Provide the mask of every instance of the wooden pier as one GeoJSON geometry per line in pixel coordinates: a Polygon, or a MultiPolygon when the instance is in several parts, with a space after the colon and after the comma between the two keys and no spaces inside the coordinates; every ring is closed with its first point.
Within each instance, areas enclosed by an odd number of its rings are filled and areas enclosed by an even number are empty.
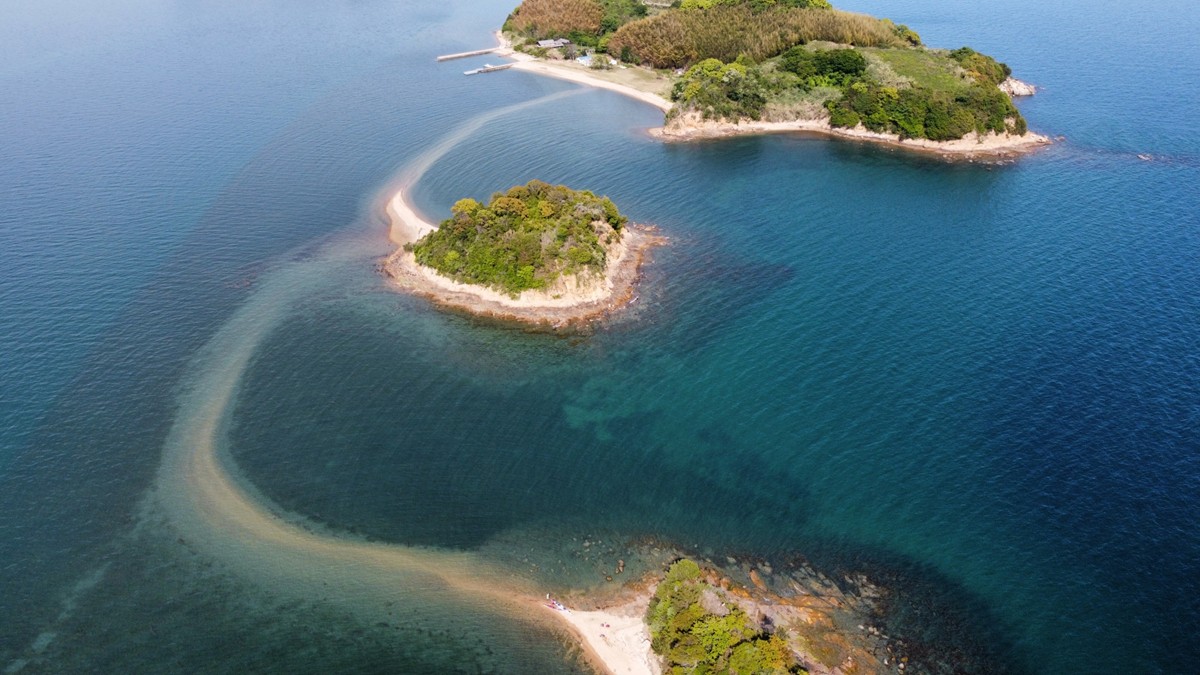
{"type": "Polygon", "coordinates": [[[497,51],[499,47],[485,49],[465,52],[439,56],[436,57],[436,61],[439,62],[488,54],[497,51]]]}

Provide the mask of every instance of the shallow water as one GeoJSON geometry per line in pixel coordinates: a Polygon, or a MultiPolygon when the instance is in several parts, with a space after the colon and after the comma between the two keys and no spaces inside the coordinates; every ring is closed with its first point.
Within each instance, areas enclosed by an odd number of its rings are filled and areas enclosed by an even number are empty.
{"type": "Polygon", "coordinates": [[[1014,166],[961,166],[847,143],[788,136],[662,146],[639,133],[658,113],[607,92],[587,91],[468,126],[493,110],[573,88],[515,71],[468,79],[431,56],[476,46],[508,7],[493,2],[323,7],[158,8],[132,1],[98,18],[49,6],[1,20],[4,88],[21,93],[0,107],[3,358],[0,362],[0,566],[0,664],[42,671],[282,670],[544,670],[571,657],[551,636],[447,629],[445,607],[420,602],[407,622],[367,624],[320,591],[258,585],[141,508],[167,437],[209,364],[203,344],[296,268],[316,276],[255,349],[229,424],[229,453],[249,481],[282,508],[340,530],[396,543],[465,551],[554,589],[602,584],[603,560],[574,558],[580,540],[655,537],[703,553],[786,559],[799,554],[831,569],[864,569],[896,585],[910,614],[897,620],[937,644],[982,655],[979,668],[1088,673],[1115,663],[1135,672],[1187,672],[1200,622],[1197,515],[1200,313],[1196,284],[1200,143],[1179,124],[1198,109],[1193,41],[1200,13],[1181,1],[1144,9],[1136,25],[1110,9],[1029,3],[1018,12],[952,3],[854,3],[852,9],[894,15],[938,46],[966,44],[997,55],[1045,91],[1022,105],[1033,128],[1067,140],[1014,166]],[[425,214],[445,216],[451,203],[536,177],[608,193],[636,220],[656,223],[668,237],[630,314],[593,335],[567,339],[478,323],[389,292],[372,265],[388,249],[378,207],[385,186],[459,129],[471,131],[429,166],[412,193],[425,214]]]}

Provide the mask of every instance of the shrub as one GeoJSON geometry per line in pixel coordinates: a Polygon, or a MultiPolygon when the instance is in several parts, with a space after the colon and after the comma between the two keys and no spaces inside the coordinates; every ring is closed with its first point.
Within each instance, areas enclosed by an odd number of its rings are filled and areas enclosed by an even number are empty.
{"type": "Polygon", "coordinates": [[[602,273],[606,262],[607,244],[618,239],[627,220],[608,198],[535,180],[494,195],[486,206],[470,198],[458,200],[451,209],[452,216],[441,223],[440,227],[410,246],[417,261],[455,280],[492,287],[515,295],[525,290],[547,288],[564,274],[602,273]]]}
{"type": "Polygon", "coordinates": [[[950,56],[956,61],[977,81],[984,84],[998,85],[1002,82],[1011,74],[1011,70],[1006,64],[998,62],[992,57],[979,53],[970,48],[965,46],[950,52],[950,56]]]}
{"type": "Polygon", "coordinates": [[[724,119],[736,121],[743,118],[760,119],[767,101],[765,84],[760,70],[743,62],[725,64],[716,59],[706,59],[693,66],[675,83],[672,93],[672,100],[676,101],[681,112],[699,111],[704,119],[724,119]]]}
{"type": "Polygon", "coordinates": [[[917,86],[900,89],[859,81],[846,87],[841,98],[828,104],[831,125],[838,127],[851,127],[860,122],[873,131],[898,134],[901,138],[926,138],[939,141],[958,139],[973,130],[981,134],[991,131],[1024,134],[1025,123],[1009,98],[994,86],[977,83],[959,92],[940,91],[917,86]]]}
{"type": "Polygon", "coordinates": [[[789,673],[795,664],[791,651],[781,637],[765,633],[736,605],[721,599],[718,591],[702,581],[699,568],[694,562],[684,559],[672,565],[651,600],[646,618],[651,634],[652,649],[666,658],[669,672],[726,673],[789,673]],[[704,593],[713,593],[724,607],[720,615],[707,610],[700,600],[704,593]]]}

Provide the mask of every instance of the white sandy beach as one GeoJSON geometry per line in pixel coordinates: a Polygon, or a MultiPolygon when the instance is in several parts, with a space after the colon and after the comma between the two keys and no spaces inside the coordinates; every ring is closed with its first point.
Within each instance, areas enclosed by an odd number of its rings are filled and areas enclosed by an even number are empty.
{"type": "MultiPolygon", "coordinates": [[[[666,113],[674,105],[664,97],[658,94],[605,78],[604,71],[596,72],[584,66],[572,62],[543,60],[524,53],[513,50],[510,43],[498,30],[495,35],[500,46],[495,54],[515,60],[513,68],[546,76],[594,87],[613,91],[656,107],[666,113]]],[[[664,88],[669,83],[663,82],[664,88]]]]}
{"type": "Polygon", "coordinates": [[[649,631],[643,619],[649,596],[643,596],[628,604],[603,610],[587,611],[570,610],[560,611],[547,608],[574,627],[590,649],[614,675],[660,675],[659,660],[651,652],[649,631]]]}

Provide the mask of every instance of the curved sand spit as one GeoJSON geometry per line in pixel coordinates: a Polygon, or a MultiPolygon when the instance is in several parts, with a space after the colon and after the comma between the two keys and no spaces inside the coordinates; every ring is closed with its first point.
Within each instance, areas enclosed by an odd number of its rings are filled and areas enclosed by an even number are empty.
{"type": "Polygon", "coordinates": [[[387,619],[394,608],[416,603],[464,608],[464,616],[478,614],[480,609],[542,629],[561,629],[569,625],[582,640],[585,653],[596,666],[613,673],[655,673],[647,643],[633,636],[646,630],[639,619],[602,612],[558,612],[545,607],[529,583],[470,554],[383,544],[330,533],[283,513],[238,477],[221,449],[239,383],[260,342],[286,314],[290,304],[315,289],[321,272],[302,262],[275,275],[216,335],[202,355],[198,378],[184,396],[170,435],[152,499],[186,543],[220,560],[242,576],[281,595],[307,600],[320,597],[374,621],[387,619]],[[614,641],[600,624],[620,624],[623,638],[614,641]]]}
{"type": "MultiPolygon", "coordinates": [[[[230,570],[279,596],[304,601],[318,599],[343,607],[348,613],[373,621],[391,621],[406,608],[436,607],[445,614],[439,619],[454,627],[473,626],[480,634],[509,635],[531,628],[558,631],[568,629],[582,639],[583,652],[598,669],[616,673],[656,672],[647,644],[631,639],[621,642],[641,649],[630,652],[614,648],[611,638],[594,629],[602,623],[616,624],[630,619],[601,612],[560,613],[545,607],[531,583],[472,554],[377,543],[327,531],[279,509],[238,476],[232,461],[222,449],[227,444],[227,427],[239,385],[260,343],[288,314],[294,304],[321,288],[323,281],[339,266],[356,263],[365,257],[361,242],[353,241],[325,250],[317,257],[287,265],[264,276],[255,291],[199,353],[165,446],[162,463],[146,506],[161,514],[189,546],[224,563],[230,570]],[[502,622],[500,629],[480,616],[482,612],[518,622],[502,622]]],[[[472,119],[413,162],[406,176],[417,179],[435,160],[491,118],[565,95],[558,94],[487,113],[472,119]]],[[[431,226],[410,211],[395,220],[418,228],[431,226]]],[[[629,622],[622,634],[633,635],[636,628],[629,622]]]]}

